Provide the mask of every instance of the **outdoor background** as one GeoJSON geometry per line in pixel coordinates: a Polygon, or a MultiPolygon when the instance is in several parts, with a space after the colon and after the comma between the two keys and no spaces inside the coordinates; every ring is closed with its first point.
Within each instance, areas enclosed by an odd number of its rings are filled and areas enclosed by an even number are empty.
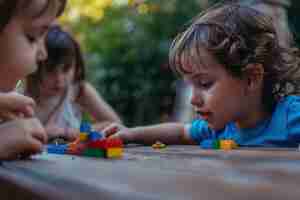
{"type": "MultiPolygon", "coordinates": [[[[218,0],[69,0],[69,6],[64,16],[60,19],[67,29],[73,33],[81,44],[85,55],[87,65],[88,79],[97,89],[103,97],[116,111],[122,118],[127,126],[143,125],[161,122],[178,120],[174,112],[185,107],[180,108],[178,98],[175,102],[176,90],[182,93],[182,83],[173,74],[168,65],[168,51],[171,41],[178,32],[183,29],[185,24],[202,10],[218,0]]],[[[299,14],[300,2],[296,0],[264,0],[268,2],[278,2],[288,18],[279,20],[289,25],[298,42],[297,32],[300,26],[299,14]]],[[[243,2],[256,4],[257,0],[244,0],[243,2]]]]}

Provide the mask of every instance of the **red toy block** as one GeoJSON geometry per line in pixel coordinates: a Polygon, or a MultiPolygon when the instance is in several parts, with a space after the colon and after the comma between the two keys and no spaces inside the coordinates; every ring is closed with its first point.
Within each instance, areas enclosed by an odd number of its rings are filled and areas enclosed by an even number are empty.
{"type": "Polygon", "coordinates": [[[87,145],[85,144],[80,143],[80,144],[69,146],[67,150],[67,153],[72,154],[78,155],[82,154],[82,153],[87,147],[87,145]]]}
{"type": "Polygon", "coordinates": [[[106,140],[105,138],[105,143],[104,148],[106,149],[111,148],[115,148],[120,147],[118,148],[123,148],[123,143],[121,139],[113,138],[107,138],[106,140]]]}
{"type": "Polygon", "coordinates": [[[101,139],[94,141],[92,141],[88,142],[88,147],[93,148],[101,149],[116,148],[123,148],[123,143],[121,139],[117,139],[115,138],[113,139],[107,138],[105,139],[101,139]]]}
{"type": "Polygon", "coordinates": [[[101,149],[105,149],[105,139],[99,139],[95,141],[89,141],[87,144],[88,147],[90,148],[101,149]]]}

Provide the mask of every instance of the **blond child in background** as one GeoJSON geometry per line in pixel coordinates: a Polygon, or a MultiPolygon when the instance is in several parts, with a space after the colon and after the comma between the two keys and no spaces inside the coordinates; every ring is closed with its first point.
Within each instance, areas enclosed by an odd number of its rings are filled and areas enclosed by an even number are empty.
{"type": "Polygon", "coordinates": [[[120,119],[110,106],[105,102],[92,85],[85,80],[85,69],[84,60],[79,45],[69,33],[63,30],[57,25],[53,25],[47,35],[46,40],[46,49],[48,53],[48,59],[41,63],[39,70],[28,78],[27,85],[25,93],[33,98],[37,103],[35,111],[38,117],[42,122],[46,128],[49,139],[60,137],[70,140],[74,140],[79,133],[79,129],[83,113],[86,112],[90,114],[94,120],[93,128],[97,130],[101,130],[110,123],[121,123],[120,119]]]}
{"type": "Polygon", "coordinates": [[[229,3],[215,6],[196,17],[190,26],[176,37],[170,49],[170,66],[192,85],[192,93],[191,102],[197,114],[196,119],[190,124],[170,123],[151,126],[131,128],[124,128],[113,125],[106,128],[106,135],[112,137],[119,137],[127,143],[135,143],[152,144],[157,140],[169,144],[200,144],[204,141],[218,139],[233,139],[240,145],[248,146],[279,147],[296,147],[300,141],[300,97],[292,94],[298,94],[300,76],[299,71],[299,58],[293,49],[284,49],[279,44],[277,34],[270,18],[252,8],[235,3],[229,3]],[[113,131],[117,127],[120,131],[113,131]]]}

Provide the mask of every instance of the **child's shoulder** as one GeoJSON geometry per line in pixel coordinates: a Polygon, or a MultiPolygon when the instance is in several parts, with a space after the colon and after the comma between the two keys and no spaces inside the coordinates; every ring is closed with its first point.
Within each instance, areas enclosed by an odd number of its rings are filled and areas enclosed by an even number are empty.
{"type": "Polygon", "coordinates": [[[292,124],[297,125],[298,127],[298,122],[295,124],[296,121],[299,121],[300,119],[300,96],[292,95],[282,98],[277,105],[274,113],[272,118],[279,123],[280,121],[280,124],[285,124],[290,125],[292,124]]]}
{"type": "Polygon", "coordinates": [[[277,109],[281,109],[296,110],[300,111],[300,96],[294,95],[290,95],[288,96],[287,96],[283,98],[279,101],[277,105],[277,109]]]}

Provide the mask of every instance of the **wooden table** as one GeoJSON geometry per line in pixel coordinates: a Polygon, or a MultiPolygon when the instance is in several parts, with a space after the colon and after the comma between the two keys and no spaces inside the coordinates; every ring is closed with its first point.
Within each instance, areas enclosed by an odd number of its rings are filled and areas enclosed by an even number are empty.
{"type": "Polygon", "coordinates": [[[187,200],[191,199],[212,200],[220,200],[224,199],[235,200],[247,199],[252,200],[256,199],[267,200],[287,200],[300,198],[300,152],[295,149],[242,149],[231,151],[202,150],[195,146],[169,146],[165,150],[155,150],[150,147],[132,147],[126,148],[124,158],[119,160],[113,160],[62,155],[57,155],[44,153],[34,157],[30,160],[23,161],[3,162],[0,168],[0,199],[10,200],[17,199],[51,199],[59,200],[63,199],[72,200],[102,199],[106,200],[115,199],[141,200],[154,199],[187,200]]]}

